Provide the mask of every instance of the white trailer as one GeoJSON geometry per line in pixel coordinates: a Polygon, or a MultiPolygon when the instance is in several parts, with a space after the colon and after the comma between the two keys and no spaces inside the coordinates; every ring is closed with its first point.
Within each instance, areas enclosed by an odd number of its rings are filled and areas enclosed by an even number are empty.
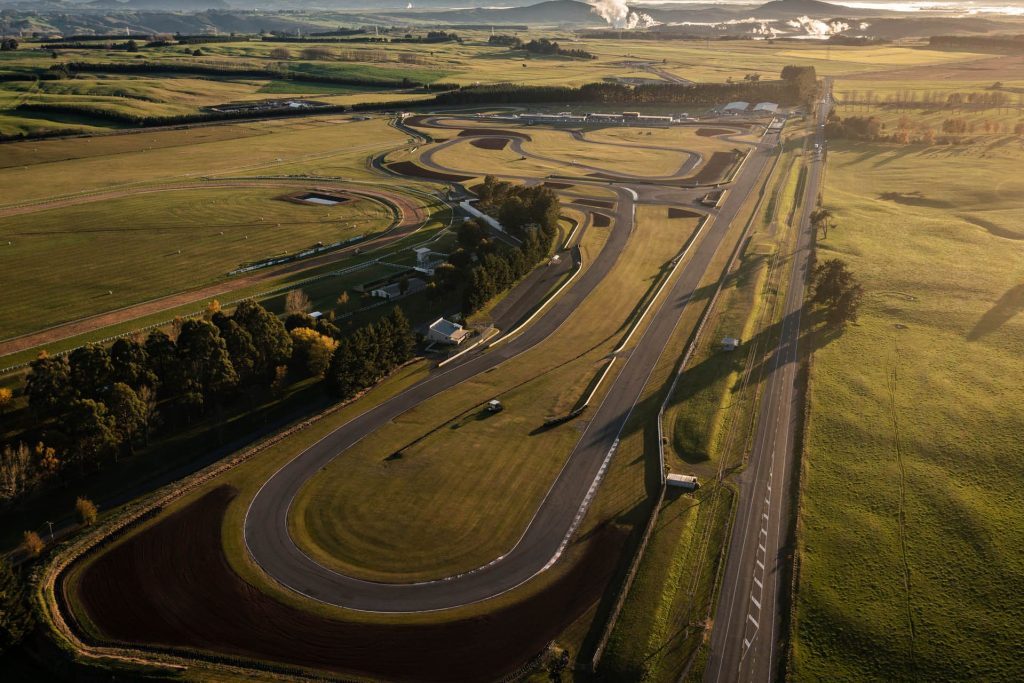
{"type": "Polygon", "coordinates": [[[680,488],[689,491],[696,490],[699,486],[699,482],[696,476],[676,474],[670,474],[666,477],[666,481],[669,486],[680,488]]]}

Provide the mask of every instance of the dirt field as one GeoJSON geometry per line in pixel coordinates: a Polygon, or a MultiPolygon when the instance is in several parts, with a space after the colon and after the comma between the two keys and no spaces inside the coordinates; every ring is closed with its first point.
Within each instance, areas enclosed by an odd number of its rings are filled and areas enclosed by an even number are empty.
{"type": "Polygon", "coordinates": [[[732,152],[715,152],[711,157],[704,165],[697,174],[688,179],[699,184],[706,184],[720,182],[734,161],[735,157],[732,152]]]}
{"type": "Polygon", "coordinates": [[[668,210],[668,218],[672,219],[679,218],[699,218],[703,214],[686,209],[671,207],[668,210]]]}
{"type": "Polygon", "coordinates": [[[611,217],[605,214],[597,212],[593,212],[593,223],[594,227],[603,228],[609,227],[612,221],[611,217]]]}
{"type": "Polygon", "coordinates": [[[277,602],[243,581],[230,568],[221,549],[221,520],[235,490],[223,485],[99,557],[81,572],[77,597],[89,620],[112,641],[197,650],[203,649],[231,655],[402,680],[431,681],[476,681],[496,678],[532,657],[599,598],[614,570],[623,536],[608,527],[591,538],[582,559],[563,578],[536,596],[483,617],[430,625],[355,624],[318,617],[277,602]]]}
{"type": "Polygon", "coordinates": [[[590,206],[598,208],[610,209],[614,209],[616,202],[593,199],[576,199],[575,203],[587,206],[590,206]]]}
{"type": "Polygon", "coordinates": [[[737,132],[729,129],[713,128],[700,128],[696,131],[696,135],[703,137],[710,137],[734,133],[737,132]]]}
{"type": "Polygon", "coordinates": [[[493,137],[489,138],[484,138],[474,139],[470,141],[471,145],[478,148],[488,150],[503,150],[509,144],[510,140],[509,138],[502,138],[493,137]]]}
{"type": "Polygon", "coordinates": [[[394,172],[405,176],[416,177],[453,182],[462,182],[470,179],[474,176],[469,176],[445,173],[435,171],[424,168],[410,161],[403,161],[387,164],[387,167],[394,172]]]}
{"type": "Polygon", "coordinates": [[[532,141],[533,138],[528,134],[516,131],[500,129],[480,128],[473,128],[460,131],[458,137],[494,136],[498,137],[517,138],[527,141],[532,141]]]}

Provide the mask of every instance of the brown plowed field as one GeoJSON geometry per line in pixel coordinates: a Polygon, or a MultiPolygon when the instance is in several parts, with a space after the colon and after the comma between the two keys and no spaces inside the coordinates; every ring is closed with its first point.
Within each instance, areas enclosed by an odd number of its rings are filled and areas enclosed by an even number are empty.
{"type": "Polygon", "coordinates": [[[696,130],[696,135],[704,137],[711,137],[721,135],[736,133],[734,130],[717,128],[700,128],[696,130]]]}
{"type": "Polygon", "coordinates": [[[605,228],[610,226],[612,221],[611,217],[607,215],[602,213],[595,212],[592,214],[593,218],[593,223],[594,227],[601,228],[605,228]]]}
{"type": "Polygon", "coordinates": [[[489,681],[525,662],[600,598],[619,558],[624,533],[605,527],[588,541],[584,555],[567,574],[533,597],[479,617],[425,625],[354,623],[316,616],[276,601],[234,574],[222,552],[221,527],[225,509],[237,492],[224,485],[96,558],[81,574],[77,599],[86,616],[111,642],[177,648],[401,680],[430,681],[489,681]]]}
{"type": "Polygon", "coordinates": [[[574,200],[574,203],[598,208],[613,209],[615,206],[615,202],[595,199],[587,199],[583,198],[574,200]]]}
{"type": "Polygon", "coordinates": [[[461,182],[471,179],[473,176],[467,176],[440,172],[422,167],[410,161],[402,161],[388,164],[387,167],[394,172],[405,176],[416,177],[453,182],[461,182]]]}
{"type": "Polygon", "coordinates": [[[403,118],[403,123],[408,126],[414,126],[412,127],[423,126],[426,119],[432,118],[432,115],[417,114],[417,115],[410,116],[403,118]]]}
{"type": "Polygon", "coordinates": [[[668,210],[668,218],[672,219],[677,218],[689,218],[700,217],[702,214],[686,209],[671,207],[668,210]]]}
{"type": "Polygon", "coordinates": [[[509,138],[486,137],[488,138],[480,138],[471,140],[470,144],[475,147],[487,150],[503,150],[509,144],[510,140],[509,138]]]}
{"type": "Polygon", "coordinates": [[[725,174],[731,166],[736,157],[732,152],[714,152],[711,157],[700,170],[696,175],[688,180],[696,181],[699,184],[706,184],[720,182],[725,174]]]}

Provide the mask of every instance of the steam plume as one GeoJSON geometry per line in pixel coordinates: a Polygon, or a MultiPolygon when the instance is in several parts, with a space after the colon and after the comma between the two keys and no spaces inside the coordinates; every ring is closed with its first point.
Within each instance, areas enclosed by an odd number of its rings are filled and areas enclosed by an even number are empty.
{"type": "Polygon", "coordinates": [[[632,11],[624,0],[587,0],[592,7],[592,11],[600,16],[613,27],[623,29],[648,28],[659,23],[645,13],[632,11]]]}

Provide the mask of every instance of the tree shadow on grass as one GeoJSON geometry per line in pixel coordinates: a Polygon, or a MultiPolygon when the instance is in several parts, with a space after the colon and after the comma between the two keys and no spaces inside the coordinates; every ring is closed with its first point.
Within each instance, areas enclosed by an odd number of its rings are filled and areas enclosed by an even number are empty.
{"type": "Polygon", "coordinates": [[[967,340],[974,341],[994,332],[1024,309],[1024,283],[1020,283],[1006,291],[985,314],[981,317],[967,336],[967,340]]]}
{"type": "MultiPolygon", "coordinates": [[[[820,309],[806,309],[801,313],[794,313],[743,342],[739,350],[734,352],[716,351],[684,372],[669,405],[673,408],[694,400],[704,391],[725,380],[732,372],[742,372],[748,361],[748,354],[755,353],[759,354],[750,364],[749,376],[752,383],[763,382],[785,359],[796,358],[798,362],[804,361],[809,355],[840,337],[844,331],[843,327],[827,324],[824,311],[820,309]],[[792,340],[779,345],[779,339],[782,327],[795,324],[795,315],[801,315],[801,332],[795,343],[797,348],[794,352],[792,340]]],[[[711,457],[698,438],[679,434],[677,425],[673,435],[673,443],[678,456],[687,464],[701,464],[711,457]]],[[[726,402],[731,402],[742,387],[737,383],[724,389],[726,402]]]]}

